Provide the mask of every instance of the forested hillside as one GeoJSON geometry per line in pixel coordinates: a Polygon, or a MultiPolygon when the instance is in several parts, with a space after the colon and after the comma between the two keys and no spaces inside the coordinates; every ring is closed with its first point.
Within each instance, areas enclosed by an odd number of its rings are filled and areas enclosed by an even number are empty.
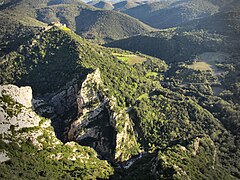
{"type": "MultiPolygon", "coordinates": [[[[159,30],[154,29],[126,15],[117,12],[97,9],[77,0],[42,0],[34,1],[22,0],[1,5],[0,38],[0,167],[0,179],[7,179],[160,179],[240,179],[240,173],[240,99],[239,28],[239,10],[230,6],[219,6],[223,1],[207,1],[213,5],[203,4],[202,10],[206,10],[207,17],[190,21],[186,19],[181,26],[159,30]],[[211,15],[206,6],[226,10],[211,15]],[[103,46],[95,43],[104,41],[114,41],[103,46]]],[[[185,1],[185,5],[175,1],[175,7],[188,8],[189,3],[195,7],[199,5],[196,1],[185,1]]],[[[174,6],[165,2],[162,6],[174,6]]]]}
{"type": "Polygon", "coordinates": [[[1,11],[3,22],[7,19],[8,23],[2,28],[7,28],[9,24],[10,27],[13,21],[19,24],[30,26],[38,26],[42,27],[52,22],[66,24],[67,27],[86,38],[94,40],[98,42],[115,40],[146,32],[153,31],[154,29],[135,19],[129,16],[113,11],[100,10],[95,8],[80,1],[55,1],[57,0],[46,1],[42,0],[33,2],[28,0],[23,0],[18,3],[14,3],[8,6],[2,6],[3,10],[1,11]]]}
{"type": "MultiPolygon", "coordinates": [[[[159,60],[143,55],[146,59],[143,63],[132,65],[128,65],[128,63],[117,58],[118,54],[131,53],[116,49],[109,49],[93,45],[87,42],[71,32],[69,29],[53,27],[52,28],[35,35],[15,50],[10,52],[2,57],[1,71],[2,83],[15,83],[22,86],[29,85],[33,88],[33,94],[40,99],[44,94],[56,92],[68,82],[75,78],[81,83],[89,72],[90,74],[94,69],[99,68],[103,83],[102,88],[99,89],[104,96],[117,98],[113,111],[119,114],[123,109],[128,108],[128,113],[136,132],[132,134],[137,140],[140,146],[134,148],[139,148],[146,153],[141,160],[150,163],[151,159],[157,158],[155,163],[151,164],[152,168],[164,168],[168,168],[164,165],[166,157],[173,158],[169,153],[175,153],[175,157],[184,156],[177,152],[185,148],[191,158],[185,165],[172,161],[173,164],[168,164],[172,169],[168,174],[168,169],[162,173],[157,169],[155,172],[144,174],[150,166],[146,165],[144,171],[139,168],[139,177],[195,177],[200,175],[198,170],[193,170],[186,175],[178,172],[184,171],[193,166],[200,167],[200,156],[204,156],[208,159],[202,163],[212,162],[207,166],[203,165],[202,177],[208,177],[213,173],[215,177],[219,178],[225,176],[234,177],[238,176],[238,166],[234,165],[238,158],[237,152],[239,148],[234,142],[238,141],[237,135],[235,137],[236,130],[230,128],[221,113],[239,113],[237,109],[231,109],[231,104],[220,98],[214,100],[216,97],[206,92],[200,90],[180,88],[176,91],[174,83],[168,87],[163,87],[161,84],[168,82],[165,78],[171,77],[165,73],[167,67],[165,63],[159,60]],[[209,166],[214,166],[215,171],[208,172],[209,166]],[[191,156],[191,151],[196,152],[194,161],[191,156]],[[191,146],[191,144],[199,143],[199,147],[191,146]],[[219,107],[218,111],[214,108],[210,107],[219,107]],[[41,74],[42,70],[45,74],[41,74]],[[102,89],[109,89],[106,91],[102,89]],[[153,155],[156,153],[160,155],[153,155]]],[[[123,117],[117,120],[117,124],[120,123],[117,127],[113,126],[116,130],[116,134],[124,132],[124,125],[128,120],[123,117]]],[[[127,151],[129,147],[120,147],[112,152],[132,153],[135,154],[138,150],[127,151]]],[[[115,178],[120,178],[122,173],[121,170],[116,170],[115,178]]],[[[128,169],[126,176],[137,171],[128,169]]],[[[66,122],[57,125],[62,126],[67,125],[66,122]]],[[[96,149],[100,154],[102,149],[96,149]]],[[[78,143],[85,144],[83,140],[78,143]]],[[[232,123],[238,123],[233,119],[232,123]]],[[[230,115],[234,118],[234,114],[230,115]]],[[[104,118],[104,116],[98,118],[104,118]]]]}
{"type": "Polygon", "coordinates": [[[97,8],[105,9],[108,10],[112,10],[114,7],[110,2],[100,1],[98,2],[88,3],[90,4],[97,8]]]}
{"type": "Polygon", "coordinates": [[[220,11],[227,6],[229,6],[234,0],[228,1],[222,1],[216,0],[218,1],[204,0],[190,0],[174,1],[162,1],[158,2],[148,3],[128,9],[123,12],[138,19],[147,24],[153,27],[162,29],[165,28],[169,28],[179,26],[184,23],[188,22],[192,20],[201,18],[208,17],[220,11]]]}
{"type": "Polygon", "coordinates": [[[239,36],[239,14],[240,14],[238,10],[231,11],[218,13],[212,16],[190,22],[183,25],[177,28],[171,28],[154,32],[147,33],[132,37],[113,42],[114,43],[107,44],[107,46],[117,47],[134,51],[138,51],[157,57],[162,58],[170,62],[177,61],[186,61],[192,56],[208,51],[220,51],[229,52],[236,51],[239,46],[238,40],[239,36]]]}

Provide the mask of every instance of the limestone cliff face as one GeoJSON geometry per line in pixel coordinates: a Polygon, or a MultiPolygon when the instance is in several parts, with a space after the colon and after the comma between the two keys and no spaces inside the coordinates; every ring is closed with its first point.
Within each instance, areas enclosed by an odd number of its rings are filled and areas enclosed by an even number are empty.
{"type": "MultiPolygon", "coordinates": [[[[28,139],[36,146],[41,149],[42,145],[37,139],[39,136],[43,135],[43,131],[47,131],[49,137],[52,137],[52,145],[61,143],[55,136],[55,134],[51,126],[51,121],[39,116],[33,111],[32,102],[35,99],[32,99],[32,91],[31,87],[18,87],[14,85],[1,85],[0,88],[0,133],[2,140],[7,141],[14,139],[14,140],[21,139],[28,139]]],[[[5,156],[2,152],[1,157],[5,156]]]]}
{"type": "Polygon", "coordinates": [[[79,83],[77,79],[74,79],[70,82],[58,92],[56,93],[50,98],[49,103],[50,104],[54,107],[55,113],[58,115],[62,115],[67,111],[73,106],[76,105],[76,99],[79,88],[79,83]]]}
{"type": "Polygon", "coordinates": [[[72,140],[77,142],[82,145],[92,146],[102,157],[110,160],[114,153],[115,141],[116,132],[115,131],[113,122],[111,120],[111,113],[109,107],[109,99],[105,97],[100,90],[102,83],[99,68],[92,73],[88,74],[85,80],[82,84],[77,97],[78,112],[78,116],[77,120],[72,123],[68,133],[68,140],[72,140]]]}
{"type": "MultiPolygon", "coordinates": [[[[39,147],[41,147],[40,143],[35,140],[43,133],[36,127],[40,126],[41,119],[36,113],[32,111],[32,91],[31,87],[22,87],[20,88],[14,85],[1,85],[0,88],[0,130],[1,140],[8,142],[12,139],[16,140],[17,139],[31,139],[33,144],[39,147]],[[35,132],[31,133],[24,132],[26,129],[30,129],[36,128],[35,132]]],[[[7,154],[9,152],[4,151],[0,152],[0,162],[4,162],[10,159],[7,154]]],[[[50,121],[46,122],[42,124],[45,128],[50,126],[50,121]]]]}
{"type": "Polygon", "coordinates": [[[79,94],[79,97],[77,97],[83,101],[83,103],[82,104],[78,104],[79,106],[79,110],[82,109],[83,111],[79,113],[81,113],[85,114],[95,109],[100,105],[103,100],[100,93],[99,89],[102,83],[99,69],[97,69],[92,73],[88,74],[86,79],[85,80],[82,84],[79,94]],[[85,107],[87,108],[84,108],[85,107]]]}
{"type": "Polygon", "coordinates": [[[58,91],[50,94],[46,94],[33,100],[33,103],[34,109],[38,114],[38,115],[46,117],[51,119],[56,133],[58,138],[62,140],[63,142],[67,142],[67,139],[66,134],[68,129],[67,129],[70,123],[74,120],[75,120],[78,115],[78,111],[77,106],[78,102],[78,95],[82,82],[81,78],[74,78],[72,81],[68,82],[65,86],[61,87],[58,91]]]}
{"type": "Polygon", "coordinates": [[[113,97],[109,98],[104,90],[103,85],[100,74],[100,70],[98,69],[92,73],[88,74],[79,91],[77,99],[78,109],[78,116],[77,120],[72,123],[68,133],[68,140],[78,141],[77,142],[82,145],[86,145],[94,148],[99,154],[103,158],[110,160],[114,160],[123,161],[128,159],[134,154],[139,153],[139,146],[138,146],[133,128],[133,125],[129,118],[128,114],[124,111],[118,112],[114,111],[116,104],[116,99],[113,97]]]}
{"type": "Polygon", "coordinates": [[[12,98],[15,101],[21,104],[27,108],[33,107],[32,106],[32,91],[31,87],[27,86],[28,87],[20,87],[20,88],[14,85],[1,85],[0,88],[0,93],[2,98],[2,95],[6,94],[12,98]]]}
{"type": "Polygon", "coordinates": [[[40,119],[31,109],[32,105],[32,92],[31,87],[24,87],[18,88],[17,86],[11,85],[3,85],[1,86],[0,87],[0,134],[2,134],[2,136],[11,135],[13,130],[19,130],[23,128],[29,128],[34,127],[39,125],[40,119]]]}
{"type": "Polygon", "coordinates": [[[0,176],[4,179],[11,179],[13,174],[16,179],[32,179],[33,177],[39,179],[43,178],[42,174],[38,172],[46,172],[43,179],[53,179],[51,178],[61,179],[64,177],[76,178],[83,174],[85,179],[108,179],[113,173],[113,168],[105,161],[99,160],[96,153],[92,148],[79,146],[76,142],[70,142],[63,144],[56,136],[50,120],[39,116],[33,111],[32,102],[37,102],[39,106],[43,105],[43,101],[32,99],[32,92],[31,87],[19,87],[12,85],[0,85],[0,164],[4,171],[0,171],[0,176]],[[75,170],[74,174],[70,173],[75,170]],[[55,176],[51,176],[53,172],[55,176]],[[77,169],[72,169],[76,167],[77,169]]]}
{"type": "Polygon", "coordinates": [[[47,117],[51,119],[57,118],[63,120],[62,116],[66,116],[66,114],[70,113],[69,116],[72,116],[74,114],[77,107],[78,93],[79,93],[82,82],[82,77],[83,79],[82,75],[80,79],[80,77],[72,79],[70,82],[66,83],[66,85],[62,87],[57,91],[52,93],[43,95],[40,97],[38,97],[33,100],[33,104],[35,111],[37,111],[39,115],[42,115],[47,117]]]}
{"type": "MultiPolygon", "coordinates": [[[[34,128],[39,126],[41,119],[38,115],[48,115],[52,118],[52,124],[56,120],[63,120],[59,122],[64,129],[61,133],[67,132],[66,141],[73,141],[77,142],[81,145],[89,146],[95,149],[102,158],[112,161],[126,161],[134,155],[140,153],[140,150],[134,130],[134,125],[129,117],[128,112],[117,106],[116,99],[113,97],[109,98],[101,80],[100,70],[97,69],[93,72],[88,74],[85,80],[79,85],[76,79],[70,82],[63,88],[51,96],[47,99],[33,99],[31,87],[19,87],[12,85],[6,85],[0,86],[0,125],[0,134],[5,137],[12,135],[13,131],[18,131],[25,128],[34,128]],[[71,117],[67,116],[65,117],[70,119],[67,125],[61,117],[72,108],[74,116],[71,117]],[[70,124],[69,129],[66,127],[70,124]],[[72,118],[76,118],[74,122],[72,118]],[[37,115],[34,111],[35,111],[39,114],[37,115]]],[[[26,138],[30,138],[41,149],[41,145],[35,139],[42,134],[40,131],[35,131],[37,132],[26,135],[26,138]]],[[[1,157],[3,159],[7,159],[3,151],[1,157]]],[[[48,127],[51,123],[50,120],[48,120],[48,127]]]]}

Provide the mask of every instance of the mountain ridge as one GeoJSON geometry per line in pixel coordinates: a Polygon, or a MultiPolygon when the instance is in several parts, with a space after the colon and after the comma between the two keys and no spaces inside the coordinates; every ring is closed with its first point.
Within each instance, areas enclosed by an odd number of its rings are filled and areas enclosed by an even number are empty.
{"type": "MultiPolygon", "coordinates": [[[[111,11],[103,11],[92,7],[80,1],[75,1],[70,3],[69,1],[48,1],[42,0],[39,2],[32,2],[28,3],[28,0],[22,0],[21,3],[13,5],[12,7],[6,8],[1,12],[4,16],[9,16],[8,19],[14,21],[19,22],[26,26],[36,26],[45,27],[47,23],[56,22],[61,22],[62,24],[66,24],[69,28],[87,38],[94,38],[102,34],[102,37],[98,37],[96,41],[101,41],[106,38],[110,40],[115,39],[119,39],[127,36],[131,36],[140,33],[154,30],[154,29],[131,17],[117,12],[111,11]],[[101,27],[99,21],[110,25],[104,26],[101,27]],[[115,32],[111,32],[111,29],[107,26],[112,26],[115,32]],[[85,12],[83,17],[81,17],[81,13],[82,9],[85,12]],[[85,24],[84,28],[78,23],[80,22],[85,24]],[[118,31],[119,27],[125,27],[118,31]],[[92,19],[90,21],[85,18],[92,19]],[[114,21],[110,20],[114,18],[114,21]],[[112,22],[109,24],[109,20],[112,22]],[[18,15],[21,14],[21,16],[18,15]]],[[[7,23],[6,25],[11,23],[7,23]]]]}
{"type": "Polygon", "coordinates": [[[188,22],[192,20],[201,18],[208,17],[218,12],[222,11],[233,4],[237,5],[238,4],[235,0],[227,1],[220,1],[208,0],[194,1],[185,0],[181,1],[167,1],[148,3],[122,11],[125,13],[136,18],[153,27],[162,29],[163,28],[169,28],[179,26],[183,23],[188,22]]]}
{"type": "Polygon", "coordinates": [[[1,11],[0,32],[0,139],[0,177],[6,179],[150,179],[240,179],[239,157],[240,153],[239,119],[240,115],[240,96],[239,31],[239,11],[235,10],[219,12],[207,17],[184,22],[178,27],[160,30],[150,29],[139,34],[133,33],[141,28],[134,18],[111,11],[97,9],[76,0],[71,5],[69,0],[51,1],[52,5],[47,5],[49,1],[41,0],[35,1],[23,0],[23,3],[7,7],[1,11]],[[83,32],[95,39],[87,39],[76,34],[75,21],[82,26],[78,33],[83,32]],[[111,42],[102,46],[97,43],[108,37],[111,42]],[[119,24],[109,30],[116,19],[119,24]],[[126,37],[115,42],[114,39],[126,37]],[[79,19],[72,18],[79,14],[79,19]]]}

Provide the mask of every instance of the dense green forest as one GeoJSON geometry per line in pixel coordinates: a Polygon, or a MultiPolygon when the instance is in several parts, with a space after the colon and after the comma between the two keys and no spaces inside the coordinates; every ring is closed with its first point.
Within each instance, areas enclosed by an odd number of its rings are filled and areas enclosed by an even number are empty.
{"type": "Polygon", "coordinates": [[[122,11],[122,12],[127,14],[138,19],[147,24],[153,27],[162,29],[167,28],[176,27],[196,19],[200,19],[205,17],[209,17],[214,14],[220,11],[224,11],[231,6],[238,6],[237,0],[228,0],[230,1],[222,0],[224,1],[218,0],[188,0],[184,1],[170,0],[167,1],[159,1],[144,3],[142,5],[127,9],[122,11]]]}
{"type": "MultiPolygon", "coordinates": [[[[16,51],[12,51],[2,57],[7,60],[1,66],[1,83],[15,83],[18,85],[30,85],[33,89],[33,93],[37,95],[48,93],[55,91],[74,77],[83,78],[94,69],[99,68],[101,72],[101,77],[108,91],[104,93],[109,97],[114,96],[117,100],[117,107],[121,109],[126,107],[130,107],[129,115],[134,123],[138,135],[138,139],[144,151],[153,153],[160,152],[164,154],[169,152],[172,146],[179,144],[185,147],[195,139],[198,138],[205,143],[205,136],[213,142],[217,152],[216,169],[216,177],[222,177],[222,174],[218,174],[220,167],[224,168],[224,176],[234,177],[239,177],[238,170],[239,167],[237,163],[239,151],[238,145],[239,139],[238,129],[239,105],[235,104],[234,107],[230,100],[214,96],[208,91],[201,87],[179,87],[176,81],[177,79],[181,80],[180,76],[175,77],[173,68],[169,68],[164,62],[158,59],[143,55],[141,55],[146,57],[146,61],[132,65],[118,59],[113,53],[131,53],[118,49],[109,49],[92,44],[81,38],[68,29],[64,28],[60,29],[55,27],[35,35],[23,44],[18,47],[16,51]],[[168,77],[172,80],[167,81],[168,77]],[[43,71],[44,74],[38,73],[43,71]],[[54,63],[57,62],[58,66],[54,63]]],[[[188,168],[191,163],[198,167],[200,162],[198,159],[190,163],[181,168],[188,168]]],[[[178,170],[174,169],[171,176],[175,176],[178,170]]],[[[159,174],[159,177],[170,176],[170,174],[159,174]]],[[[201,72],[195,71],[200,76],[201,72]]],[[[188,176],[194,176],[194,172],[188,176]]],[[[194,75],[191,72],[189,76],[194,75]]],[[[146,155],[146,158],[151,155],[146,155]]]]}
{"type": "Polygon", "coordinates": [[[0,27],[1,48],[0,57],[0,135],[0,155],[5,154],[9,159],[0,162],[0,179],[199,179],[240,179],[240,131],[240,70],[238,46],[239,30],[239,12],[235,10],[216,14],[212,16],[186,23],[184,26],[150,32],[151,28],[128,16],[116,12],[96,9],[79,1],[40,1],[26,4],[24,0],[16,3],[2,5],[0,27]],[[33,95],[30,108],[20,102],[23,98],[15,98],[14,93],[21,96],[16,90],[11,93],[8,83],[21,87],[30,85],[33,95]],[[74,28],[76,22],[89,23],[83,21],[93,16],[94,26],[90,25],[96,32],[96,39],[89,39],[79,36],[83,31],[74,28]],[[132,37],[111,42],[102,46],[92,42],[102,42],[103,38],[118,39],[126,36],[132,37]],[[28,124],[33,118],[38,125],[21,128],[22,123],[28,124]],[[18,19],[16,15],[21,14],[24,9],[31,9],[18,19]],[[75,21],[77,11],[84,20],[75,21]],[[45,24],[45,22],[58,20],[62,23],[45,24]],[[110,26],[117,18],[118,22],[115,29],[110,26]],[[58,114],[58,106],[65,110],[58,114]],[[108,28],[107,34],[100,34],[108,28]],[[10,128],[7,134],[5,127],[10,128]],[[122,31],[118,31],[118,24],[122,31]],[[14,121],[24,122],[19,124],[14,121]],[[54,19],[48,20],[48,16],[54,19]]]}
{"type": "MultiPolygon", "coordinates": [[[[0,166],[1,170],[0,175],[1,179],[72,179],[76,178],[83,179],[92,179],[100,178],[105,179],[113,174],[113,168],[105,161],[100,160],[97,156],[97,154],[92,148],[80,146],[76,143],[72,142],[64,144],[56,138],[53,127],[51,125],[51,121],[42,117],[37,116],[32,110],[25,107],[17,102],[10,96],[1,92],[0,103],[1,112],[3,113],[2,108],[6,111],[5,117],[9,118],[14,117],[21,123],[21,117],[17,116],[18,115],[26,112],[32,115],[29,118],[34,118],[34,121],[39,121],[37,125],[32,127],[26,127],[19,130],[17,126],[11,125],[10,129],[11,133],[5,134],[3,130],[1,130],[0,148],[1,156],[1,162],[0,166]],[[7,162],[3,163],[2,158],[3,158],[2,154],[6,152],[9,158],[7,162]],[[33,143],[31,138],[36,138],[33,143]]],[[[1,123],[5,120],[2,118],[1,123]]]]}
{"type": "Polygon", "coordinates": [[[15,22],[19,23],[25,26],[45,26],[52,22],[59,22],[67,25],[70,29],[83,37],[93,40],[93,41],[102,43],[106,41],[107,42],[114,40],[128,37],[145,32],[149,32],[155,29],[145,24],[134,18],[122,13],[114,11],[103,10],[95,8],[91,6],[80,1],[47,1],[42,0],[38,1],[23,0],[18,3],[14,3],[7,5],[2,5],[1,16],[1,22],[8,22],[3,25],[3,28],[11,28],[15,22]]]}

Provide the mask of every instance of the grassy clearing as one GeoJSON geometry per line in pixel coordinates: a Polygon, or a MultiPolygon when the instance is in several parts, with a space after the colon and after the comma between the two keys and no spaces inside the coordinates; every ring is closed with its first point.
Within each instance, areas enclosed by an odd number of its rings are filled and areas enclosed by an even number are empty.
{"type": "Polygon", "coordinates": [[[147,58],[137,55],[131,54],[126,54],[114,53],[112,54],[118,58],[118,59],[129,64],[129,65],[133,65],[136,64],[141,63],[147,60],[147,58]]]}
{"type": "Polygon", "coordinates": [[[195,62],[191,65],[187,66],[190,68],[196,70],[206,70],[204,71],[208,70],[212,71],[211,65],[206,62],[199,61],[201,62],[195,62]]]}
{"type": "Polygon", "coordinates": [[[216,67],[216,64],[225,62],[229,55],[221,52],[206,52],[201,54],[196,58],[194,63],[188,66],[190,68],[196,70],[200,70],[204,71],[208,70],[212,71],[215,75],[222,73],[222,72],[223,71],[216,67]]]}

